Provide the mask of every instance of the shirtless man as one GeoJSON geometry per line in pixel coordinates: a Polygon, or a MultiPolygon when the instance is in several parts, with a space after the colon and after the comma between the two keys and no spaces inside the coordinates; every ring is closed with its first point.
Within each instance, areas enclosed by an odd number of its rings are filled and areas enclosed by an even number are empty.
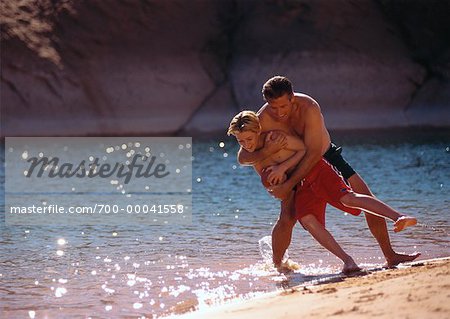
{"type": "MultiPolygon", "coordinates": [[[[282,200],[280,216],[272,232],[273,260],[275,265],[279,267],[283,256],[291,241],[292,231],[296,221],[292,210],[293,194],[293,188],[306,177],[310,170],[324,157],[337,169],[350,184],[354,191],[374,197],[368,187],[363,180],[340,155],[341,149],[332,144],[318,103],[307,95],[293,92],[292,83],[285,77],[277,76],[270,79],[264,84],[262,92],[267,103],[257,112],[263,132],[278,130],[290,135],[296,135],[305,142],[306,152],[294,171],[286,181],[271,188],[272,195],[282,200]]],[[[366,213],[365,216],[370,230],[380,246],[389,267],[416,259],[421,254],[417,253],[410,255],[396,253],[392,248],[384,218],[366,213]]],[[[286,146],[286,138],[281,135],[277,138],[268,141],[267,146],[257,151],[249,152],[241,147],[238,153],[238,160],[241,165],[251,165],[264,159],[286,146]]],[[[268,176],[271,184],[277,184],[277,177],[273,174],[268,176]]]]}

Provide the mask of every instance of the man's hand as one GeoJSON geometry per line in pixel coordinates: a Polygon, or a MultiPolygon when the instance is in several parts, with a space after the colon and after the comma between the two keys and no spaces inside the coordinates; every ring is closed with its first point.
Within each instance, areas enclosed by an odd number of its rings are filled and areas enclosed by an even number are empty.
{"type": "Polygon", "coordinates": [[[264,170],[270,172],[267,178],[267,182],[268,181],[270,185],[277,185],[285,181],[287,178],[285,171],[281,165],[273,165],[266,168],[264,170]]]}
{"type": "Polygon", "coordinates": [[[268,189],[269,193],[273,196],[281,200],[286,200],[289,196],[290,193],[292,189],[291,185],[288,183],[286,182],[281,184],[273,186],[269,188],[268,189]]]}
{"type": "Polygon", "coordinates": [[[286,136],[283,132],[279,131],[271,131],[266,135],[265,142],[264,146],[269,154],[273,154],[279,151],[287,146],[287,140],[286,136]]]}

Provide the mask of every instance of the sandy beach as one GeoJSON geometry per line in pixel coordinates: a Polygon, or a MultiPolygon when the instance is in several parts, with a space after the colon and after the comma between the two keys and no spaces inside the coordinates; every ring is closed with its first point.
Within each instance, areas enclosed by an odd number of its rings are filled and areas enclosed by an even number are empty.
{"type": "Polygon", "coordinates": [[[200,319],[204,318],[225,319],[239,319],[268,318],[273,319],[316,318],[422,318],[450,318],[450,257],[426,260],[400,266],[396,269],[384,269],[373,271],[361,276],[346,278],[342,281],[315,286],[301,286],[281,292],[268,294],[252,300],[237,302],[221,306],[201,310],[183,315],[171,317],[179,319],[200,319]]]}

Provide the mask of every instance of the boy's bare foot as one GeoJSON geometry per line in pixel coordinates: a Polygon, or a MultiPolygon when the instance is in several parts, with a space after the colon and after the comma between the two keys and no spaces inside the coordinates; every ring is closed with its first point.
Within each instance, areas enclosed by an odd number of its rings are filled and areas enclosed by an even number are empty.
{"type": "Polygon", "coordinates": [[[409,216],[403,216],[399,218],[398,218],[394,225],[394,232],[399,232],[403,230],[408,227],[413,226],[417,224],[417,219],[413,217],[409,216]]]}
{"type": "Polygon", "coordinates": [[[296,270],[298,270],[300,269],[300,265],[294,261],[290,259],[287,259],[286,261],[279,264],[275,266],[278,272],[281,273],[285,274],[290,273],[296,270]]]}
{"type": "Polygon", "coordinates": [[[343,274],[348,275],[353,273],[358,272],[362,270],[354,261],[353,259],[350,260],[344,263],[344,268],[343,266],[342,272],[343,274]]]}
{"type": "Polygon", "coordinates": [[[278,265],[280,266],[276,266],[276,268],[278,272],[278,273],[283,274],[288,274],[293,272],[293,270],[283,265],[278,265]]]}
{"type": "Polygon", "coordinates": [[[386,259],[387,261],[387,267],[394,267],[401,263],[408,262],[410,262],[414,260],[420,256],[421,254],[422,253],[406,254],[400,254],[396,253],[392,258],[386,259]]]}

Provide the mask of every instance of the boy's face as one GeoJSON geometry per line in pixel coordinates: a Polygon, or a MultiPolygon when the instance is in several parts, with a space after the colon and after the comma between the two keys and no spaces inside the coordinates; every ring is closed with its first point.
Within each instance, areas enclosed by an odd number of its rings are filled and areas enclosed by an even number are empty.
{"type": "Polygon", "coordinates": [[[293,100],[293,95],[291,94],[284,94],[284,95],[278,98],[268,100],[268,110],[272,116],[273,117],[277,120],[282,122],[288,120],[293,106],[292,104],[293,100]]]}
{"type": "Polygon", "coordinates": [[[253,152],[255,151],[258,144],[258,141],[260,133],[255,132],[251,131],[245,131],[243,132],[239,132],[235,134],[237,141],[242,148],[249,152],[253,152]]]}

